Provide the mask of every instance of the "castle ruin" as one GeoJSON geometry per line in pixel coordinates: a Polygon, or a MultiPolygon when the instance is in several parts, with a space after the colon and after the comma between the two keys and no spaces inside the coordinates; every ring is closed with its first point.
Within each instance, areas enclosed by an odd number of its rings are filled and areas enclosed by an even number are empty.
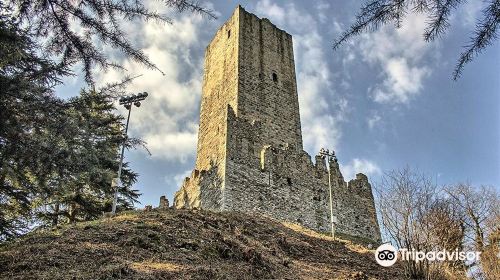
{"type": "Polygon", "coordinates": [[[336,159],[327,163],[322,155],[316,155],[314,164],[309,154],[303,148],[292,40],[292,36],[277,27],[266,18],[261,19],[238,6],[231,18],[221,26],[206,50],[196,165],[190,177],[185,179],[179,191],[175,195],[174,208],[199,208],[217,211],[236,211],[260,213],[280,220],[298,223],[317,231],[330,231],[329,193],[327,164],[331,171],[334,215],[337,219],[336,228],[338,232],[368,239],[378,242],[380,237],[371,186],[365,174],[357,174],[355,179],[345,183],[336,159]]]}

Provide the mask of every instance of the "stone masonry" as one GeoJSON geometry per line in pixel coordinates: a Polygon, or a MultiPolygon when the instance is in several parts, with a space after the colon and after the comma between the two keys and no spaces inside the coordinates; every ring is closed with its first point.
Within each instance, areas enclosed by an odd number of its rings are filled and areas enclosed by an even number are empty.
{"type": "Polygon", "coordinates": [[[365,174],[357,174],[355,179],[345,183],[336,161],[326,162],[322,156],[316,155],[315,164],[303,149],[292,40],[291,35],[279,29],[266,18],[261,19],[238,6],[232,16],[218,31],[206,50],[203,89],[201,106],[196,165],[190,177],[186,178],[174,199],[174,208],[201,208],[216,211],[238,211],[259,213],[285,221],[298,223],[318,231],[328,231],[330,227],[328,176],[327,163],[331,171],[332,181],[334,214],[337,218],[336,231],[380,242],[380,234],[371,187],[365,174]]]}

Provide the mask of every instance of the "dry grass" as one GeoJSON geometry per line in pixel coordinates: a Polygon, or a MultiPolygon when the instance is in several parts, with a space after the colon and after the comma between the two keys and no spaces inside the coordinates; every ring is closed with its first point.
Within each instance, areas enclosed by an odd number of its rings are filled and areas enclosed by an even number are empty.
{"type": "Polygon", "coordinates": [[[332,241],[334,240],[333,237],[320,233],[317,232],[304,227],[298,224],[286,222],[281,222],[284,226],[297,232],[311,237],[332,241]]]}
{"type": "Polygon", "coordinates": [[[113,220],[114,222],[127,221],[137,221],[139,220],[139,216],[136,213],[132,212],[127,212],[114,217],[107,218],[105,219],[106,221],[113,220]]]}
{"type": "Polygon", "coordinates": [[[143,212],[131,212],[115,217],[34,233],[14,242],[0,245],[0,279],[208,279],[402,279],[399,267],[385,269],[376,264],[372,252],[347,240],[333,240],[329,237],[293,224],[283,224],[265,217],[236,213],[215,213],[204,211],[170,210],[143,212]]]}
{"type": "Polygon", "coordinates": [[[146,261],[142,262],[134,262],[129,266],[133,269],[139,272],[143,273],[164,272],[178,272],[184,269],[184,266],[166,262],[159,262],[146,261]]]}
{"type": "Polygon", "coordinates": [[[343,234],[334,238],[332,236],[317,232],[310,229],[304,227],[298,224],[286,222],[282,222],[283,225],[288,228],[299,233],[315,238],[317,238],[332,242],[332,241],[344,243],[346,247],[352,251],[365,254],[366,253],[374,253],[374,250],[369,249],[366,247],[346,238],[353,238],[343,234]]]}

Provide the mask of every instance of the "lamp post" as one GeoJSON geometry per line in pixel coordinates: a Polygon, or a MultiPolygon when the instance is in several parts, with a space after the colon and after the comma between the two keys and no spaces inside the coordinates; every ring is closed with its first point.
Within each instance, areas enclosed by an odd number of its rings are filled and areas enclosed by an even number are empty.
{"type": "Polygon", "coordinates": [[[121,178],[123,162],[124,155],[125,143],[127,136],[128,129],[132,106],[132,104],[137,107],[140,107],[141,104],[140,101],[144,100],[149,94],[146,92],[136,94],[122,97],[119,100],[119,104],[124,106],[128,110],[128,114],[125,131],[125,138],[123,142],[121,151],[120,162],[118,172],[118,177],[116,178],[117,182],[114,186],[114,195],[112,207],[112,214],[115,215],[116,211],[118,196],[118,188],[122,185],[121,178]]]}
{"type": "Polygon", "coordinates": [[[329,200],[330,212],[331,228],[331,232],[332,238],[336,239],[335,238],[335,230],[334,223],[333,208],[332,191],[331,180],[331,176],[330,163],[332,160],[336,162],[337,160],[334,150],[330,151],[327,149],[321,148],[319,154],[327,159],[328,180],[329,190],[329,200]]]}

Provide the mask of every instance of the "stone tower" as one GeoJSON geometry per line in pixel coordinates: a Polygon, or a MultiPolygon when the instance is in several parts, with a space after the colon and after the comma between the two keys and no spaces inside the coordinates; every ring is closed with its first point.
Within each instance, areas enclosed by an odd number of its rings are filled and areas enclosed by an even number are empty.
{"type": "Polygon", "coordinates": [[[277,28],[267,19],[261,20],[238,7],[233,15],[218,31],[206,50],[204,77],[196,167],[200,170],[206,169],[212,161],[222,163],[225,157],[226,132],[227,124],[226,120],[227,106],[231,108],[236,116],[254,122],[260,122],[264,132],[262,136],[264,143],[274,145],[287,144],[295,146],[298,151],[302,150],[302,142],[298,101],[291,35],[277,28]]]}
{"type": "MultiPolygon", "coordinates": [[[[309,156],[303,149],[292,40],[291,35],[279,29],[267,19],[261,19],[238,6],[229,20],[219,29],[206,50],[203,88],[198,139],[196,166],[190,177],[185,179],[181,188],[175,195],[174,204],[175,208],[200,208],[218,211],[224,210],[256,212],[287,221],[296,222],[313,229],[323,231],[329,228],[328,174],[325,159],[320,156],[316,156],[314,165],[309,156]]],[[[359,173],[356,179],[348,183],[344,182],[337,162],[328,162],[333,177],[334,211],[338,221],[337,230],[343,233],[379,241],[380,235],[370,185],[365,175],[359,173]]]]}

